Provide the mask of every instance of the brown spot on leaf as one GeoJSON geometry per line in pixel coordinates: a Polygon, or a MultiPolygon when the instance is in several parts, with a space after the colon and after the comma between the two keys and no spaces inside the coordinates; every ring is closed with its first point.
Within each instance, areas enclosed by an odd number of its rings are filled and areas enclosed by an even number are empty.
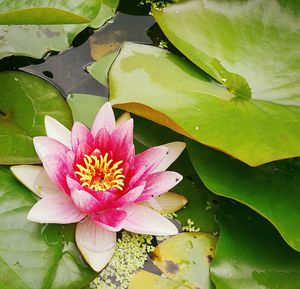
{"type": "Polygon", "coordinates": [[[208,263],[211,263],[213,259],[213,256],[211,255],[207,255],[208,261],[208,263]]]}
{"type": "Polygon", "coordinates": [[[172,274],[175,274],[180,270],[179,265],[170,260],[166,260],[168,261],[165,261],[166,265],[166,271],[172,274]]]}

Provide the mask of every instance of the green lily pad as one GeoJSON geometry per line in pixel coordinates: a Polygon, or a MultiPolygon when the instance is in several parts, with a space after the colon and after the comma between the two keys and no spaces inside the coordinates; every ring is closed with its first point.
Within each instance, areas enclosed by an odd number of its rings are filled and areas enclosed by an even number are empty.
{"type": "MultiPolygon", "coordinates": [[[[289,101],[291,95],[282,89],[282,102],[276,104],[269,99],[262,99],[253,97],[249,99],[238,97],[223,86],[213,81],[202,71],[191,63],[164,50],[149,46],[126,43],[111,67],[109,75],[110,101],[117,107],[134,113],[166,126],[180,133],[206,145],[216,148],[245,162],[252,166],[256,166],[270,161],[298,156],[300,155],[300,95],[295,92],[300,86],[293,85],[294,94],[293,101],[289,101]]],[[[291,60],[296,67],[297,59],[291,60]]]]}
{"type": "Polygon", "coordinates": [[[115,59],[118,53],[119,52],[114,52],[104,56],[92,64],[87,67],[87,70],[92,76],[94,78],[98,81],[103,85],[107,87],[108,86],[108,82],[107,77],[110,67],[115,59]]]}
{"type": "Polygon", "coordinates": [[[89,267],[85,262],[82,257],[76,245],[75,240],[75,225],[67,225],[62,227],[62,231],[64,238],[64,245],[60,259],[53,280],[49,289],[75,289],[82,288],[87,285],[93,280],[95,279],[98,274],[89,267]]]}
{"type": "Polygon", "coordinates": [[[28,56],[34,58],[42,58],[47,52],[52,51],[60,52],[67,49],[71,44],[76,35],[86,28],[90,27],[95,29],[100,27],[115,14],[119,1],[117,0],[102,0],[101,3],[100,9],[96,17],[92,22],[85,24],[74,24],[56,25],[52,23],[52,25],[0,25],[0,59],[11,55],[22,56],[28,56]]]}
{"type": "Polygon", "coordinates": [[[279,161],[253,168],[226,155],[220,152],[204,146],[198,143],[187,140],[188,150],[195,169],[208,189],[217,194],[223,196],[236,200],[247,205],[269,220],[278,230],[287,243],[296,250],[300,252],[300,231],[297,229],[300,222],[300,213],[298,204],[300,203],[300,189],[299,185],[300,179],[300,158],[279,161]]]}
{"type": "Polygon", "coordinates": [[[53,86],[44,80],[36,76],[21,72],[2,72],[0,75],[0,85],[2,90],[0,98],[0,164],[25,164],[38,163],[39,159],[36,154],[33,146],[32,137],[41,135],[45,135],[44,122],[44,116],[49,115],[55,118],[61,122],[67,127],[71,127],[72,121],[72,117],[70,109],[59,91],[53,86]]]}
{"type": "Polygon", "coordinates": [[[74,0],[70,1],[58,0],[38,1],[30,0],[19,0],[17,1],[5,0],[0,1],[0,24],[71,24],[91,22],[96,16],[99,10],[101,3],[99,0],[74,0]]]}
{"type": "Polygon", "coordinates": [[[139,275],[140,273],[134,276],[129,286],[129,289],[138,288],[188,288],[195,289],[200,288],[209,289],[214,287],[210,280],[209,271],[210,264],[213,259],[217,238],[210,234],[206,233],[181,233],[166,240],[158,245],[153,253],[153,260],[155,264],[170,281],[168,282],[165,278],[157,276],[157,278],[146,273],[141,274],[147,278],[147,283],[143,282],[143,286],[137,287],[143,280],[139,275]]]}
{"type": "Polygon", "coordinates": [[[0,288],[22,288],[27,289],[44,288],[48,288],[56,269],[56,265],[59,259],[62,248],[62,237],[60,234],[59,227],[55,226],[43,226],[36,223],[28,222],[26,216],[29,210],[36,201],[32,194],[21,185],[7,170],[0,167],[0,212],[1,216],[0,223],[1,232],[0,237],[0,288]]]}
{"type": "Polygon", "coordinates": [[[37,201],[33,194],[19,183],[8,170],[0,167],[0,212],[1,216],[0,223],[1,232],[0,237],[0,288],[21,289],[77,289],[89,283],[95,277],[95,273],[81,260],[79,253],[75,246],[74,239],[74,226],[68,226],[64,230],[62,226],[54,225],[43,225],[33,222],[27,221],[27,214],[30,209],[37,201]],[[68,274],[64,273],[69,269],[68,274]]]}
{"type": "MultiPolygon", "coordinates": [[[[282,239],[278,233],[271,224],[251,210],[238,204],[228,203],[220,212],[217,219],[220,226],[220,235],[216,250],[216,254],[210,269],[212,279],[215,284],[217,289],[287,289],[295,289],[299,288],[300,280],[300,254],[289,247],[282,239]]],[[[289,213],[287,211],[287,219],[289,213]]]]}
{"type": "Polygon", "coordinates": [[[91,128],[91,127],[96,116],[96,115],[101,107],[108,100],[104,97],[84,94],[72,94],[67,96],[67,101],[70,106],[73,115],[74,121],[82,122],[84,124],[88,127],[91,128]]]}
{"type": "Polygon", "coordinates": [[[61,25],[46,26],[32,25],[1,25],[0,28],[0,59],[9,56],[13,55],[20,56],[27,56],[35,58],[42,58],[46,52],[51,51],[61,51],[67,49],[69,45],[68,39],[65,31],[61,25]]]}

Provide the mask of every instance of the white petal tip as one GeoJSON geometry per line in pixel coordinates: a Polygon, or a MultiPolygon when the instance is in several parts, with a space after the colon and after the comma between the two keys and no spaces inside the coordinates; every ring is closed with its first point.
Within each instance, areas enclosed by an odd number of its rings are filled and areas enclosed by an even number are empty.
{"type": "Polygon", "coordinates": [[[10,167],[11,170],[15,177],[25,186],[30,190],[39,196],[40,196],[40,191],[35,188],[35,184],[36,180],[43,169],[44,168],[40,166],[28,165],[16,165],[18,166],[14,166],[10,167]]]}
{"type": "Polygon", "coordinates": [[[94,271],[99,272],[107,265],[113,255],[114,251],[114,248],[105,252],[101,253],[97,253],[89,251],[84,248],[82,248],[78,247],[82,255],[86,261],[94,271]]]}
{"type": "Polygon", "coordinates": [[[161,147],[164,147],[168,149],[168,151],[167,155],[160,165],[156,168],[155,172],[163,171],[167,169],[180,155],[184,150],[186,148],[186,144],[183,142],[173,142],[162,145],[161,147]]]}
{"type": "Polygon", "coordinates": [[[71,148],[71,132],[62,124],[58,121],[52,117],[48,115],[46,115],[44,120],[45,124],[45,128],[47,136],[52,138],[62,143],[68,147],[69,148],[71,148]]]}

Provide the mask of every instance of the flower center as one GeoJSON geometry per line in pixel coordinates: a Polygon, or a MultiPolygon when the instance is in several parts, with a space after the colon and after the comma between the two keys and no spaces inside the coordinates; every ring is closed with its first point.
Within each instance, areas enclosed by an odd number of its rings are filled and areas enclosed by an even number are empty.
{"type": "Polygon", "coordinates": [[[95,155],[89,155],[85,154],[83,160],[84,164],[76,164],[76,167],[79,169],[74,173],[79,176],[82,187],[88,187],[96,191],[105,191],[111,188],[116,188],[120,190],[123,190],[125,176],[122,173],[124,168],[119,168],[119,165],[124,161],[120,161],[113,163],[113,159],[108,159],[108,152],[104,156],[100,155],[98,157],[95,155]]]}

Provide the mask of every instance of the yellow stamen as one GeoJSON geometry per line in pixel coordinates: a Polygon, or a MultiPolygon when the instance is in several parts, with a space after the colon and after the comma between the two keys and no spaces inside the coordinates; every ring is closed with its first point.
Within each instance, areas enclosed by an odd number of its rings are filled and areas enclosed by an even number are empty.
{"type": "MultiPolygon", "coordinates": [[[[120,190],[123,190],[125,176],[123,174],[123,168],[118,168],[123,162],[122,160],[115,163],[108,156],[108,152],[104,156],[100,155],[98,158],[96,155],[89,155],[85,154],[83,157],[83,164],[75,164],[78,170],[74,173],[79,176],[79,179],[83,187],[88,187],[96,191],[105,191],[111,188],[116,188],[120,190]]],[[[98,154],[101,152],[98,150],[93,151],[98,154]]]]}

